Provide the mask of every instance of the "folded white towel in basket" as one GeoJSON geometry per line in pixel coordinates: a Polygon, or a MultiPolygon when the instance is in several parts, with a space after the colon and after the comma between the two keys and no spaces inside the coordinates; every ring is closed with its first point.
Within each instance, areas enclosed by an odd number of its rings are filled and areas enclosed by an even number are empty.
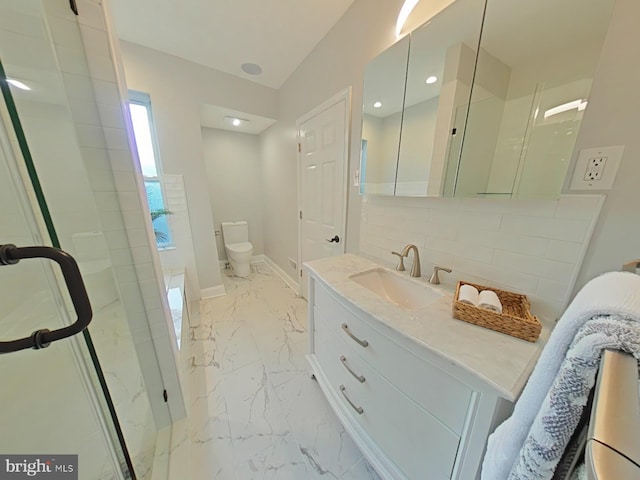
{"type": "Polygon", "coordinates": [[[610,272],[592,280],[580,291],[557,324],[538,361],[535,368],[516,405],[512,416],[499,426],[489,438],[487,449],[483,464],[482,480],[506,480],[518,458],[533,423],[557,375],[578,330],[590,319],[604,315],[615,315],[623,319],[640,322],[640,275],[623,272],[610,272]]]}

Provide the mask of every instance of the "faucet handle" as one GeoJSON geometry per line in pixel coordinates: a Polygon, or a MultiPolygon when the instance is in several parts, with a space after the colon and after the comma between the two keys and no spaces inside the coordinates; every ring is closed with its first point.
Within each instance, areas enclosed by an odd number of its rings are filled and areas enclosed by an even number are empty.
{"type": "Polygon", "coordinates": [[[433,273],[430,279],[429,278],[429,283],[434,284],[440,284],[440,281],[438,273],[439,271],[443,271],[449,273],[453,272],[452,271],[452,270],[448,268],[438,266],[434,266],[433,271],[433,273]]]}
{"type": "Polygon", "coordinates": [[[393,251],[391,253],[399,257],[399,263],[397,267],[396,268],[397,271],[405,271],[404,260],[404,256],[400,253],[393,251]]]}

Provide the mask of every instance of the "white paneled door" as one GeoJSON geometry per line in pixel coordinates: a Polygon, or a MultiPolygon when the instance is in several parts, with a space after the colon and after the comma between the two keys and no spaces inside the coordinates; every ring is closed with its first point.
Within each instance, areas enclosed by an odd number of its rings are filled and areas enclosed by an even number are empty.
{"type": "Polygon", "coordinates": [[[349,118],[350,110],[350,92],[346,90],[321,105],[303,117],[298,122],[299,156],[299,203],[300,207],[299,248],[299,265],[302,294],[307,298],[307,275],[301,263],[324,257],[342,254],[345,250],[344,243],[346,211],[346,183],[348,159],[349,118]]]}

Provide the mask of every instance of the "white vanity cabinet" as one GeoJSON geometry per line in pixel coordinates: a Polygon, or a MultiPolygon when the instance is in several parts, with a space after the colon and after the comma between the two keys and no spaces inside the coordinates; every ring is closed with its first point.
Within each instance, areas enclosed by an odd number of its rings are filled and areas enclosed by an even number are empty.
{"type": "Polygon", "coordinates": [[[417,341],[405,332],[378,320],[342,295],[325,279],[310,267],[309,309],[310,353],[308,358],[318,383],[341,422],[371,464],[384,479],[437,480],[451,479],[470,480],[478,478],[487,437],[500,422],[510,414],[513,403],[476,375],[417,341]]]}

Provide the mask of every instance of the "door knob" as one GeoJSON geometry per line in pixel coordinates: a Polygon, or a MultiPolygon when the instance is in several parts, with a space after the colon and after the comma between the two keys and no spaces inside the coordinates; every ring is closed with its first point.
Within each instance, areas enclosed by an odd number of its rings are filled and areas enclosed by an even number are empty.
{"type": "Polygon", "coordinates": [[[333,243],[339,243],[340,241],[340,237],[337,235],[336,234],[333,238],[325,240],[328,242],[333,243]]]}

